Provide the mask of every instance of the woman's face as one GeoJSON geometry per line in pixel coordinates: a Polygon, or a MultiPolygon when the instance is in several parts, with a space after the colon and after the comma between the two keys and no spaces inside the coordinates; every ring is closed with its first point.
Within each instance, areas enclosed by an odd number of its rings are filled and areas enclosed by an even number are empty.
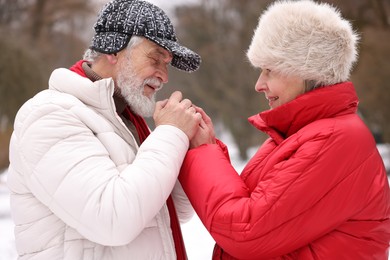
{"type": "Polygon", "coordinates": [[[268,69],[263,69],[259,77],[255,86],[255,90],[258,92],[264,92],[265,96],[269,103],[269,108],[273,109],[290,101],[294,99],[305,92],[305,87],[304,80],[296,77],[284,77],[268,69]]]}

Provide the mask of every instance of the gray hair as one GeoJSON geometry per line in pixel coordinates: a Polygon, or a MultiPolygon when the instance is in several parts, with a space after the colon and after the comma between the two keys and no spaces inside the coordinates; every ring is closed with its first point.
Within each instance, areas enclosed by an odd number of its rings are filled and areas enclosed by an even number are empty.
{"type": "MultiPolygon", "coordinates": [[[[84,52],[83,56],[83,60],[85,60],[92,63],[98,60],[104,53],[99,52],[89,48],[84,52]]],[[[126,48],[127,49],[130,51],[133,47],[137,46],[142,41],[143,37],[139,36],[132,36],[126,48]]]]}

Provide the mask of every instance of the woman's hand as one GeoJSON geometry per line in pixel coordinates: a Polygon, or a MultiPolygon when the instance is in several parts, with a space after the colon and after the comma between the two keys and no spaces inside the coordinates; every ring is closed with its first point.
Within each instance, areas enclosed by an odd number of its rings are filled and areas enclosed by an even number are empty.
{"type": "Polygon", "coordinates": [[[202,117],[200,123],[198,127],[198,130],[192,139],[190,139],[190,149],[193,148],[197,147],[204,144],[213,144],[216,142],[215,139],[215,134],[213,125],[212,121],[209,116],[205,113],[203,109],[194,105],[192,105],[195,109],[197,113],[199,113],[202,117]]]}

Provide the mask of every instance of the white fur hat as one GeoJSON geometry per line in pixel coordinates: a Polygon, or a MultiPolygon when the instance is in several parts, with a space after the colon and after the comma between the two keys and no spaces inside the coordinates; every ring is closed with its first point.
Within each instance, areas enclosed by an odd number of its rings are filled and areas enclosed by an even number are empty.
{"type": "Polygon", "coordinates": [[[286,76],[297,76],[305,80],[312,80],[318,85],[329,85],[347,81],[354,63],[357,59],[357,44],[359,37],[353,30],[351,24],[346,20],[342,18],[339,11],[331,5],[324,3],[318,3],[308,0],[300,1],[276,1],[260,16],[258,25],[254,33],[247,55],[253,66],[268,69],[286,76]]]}

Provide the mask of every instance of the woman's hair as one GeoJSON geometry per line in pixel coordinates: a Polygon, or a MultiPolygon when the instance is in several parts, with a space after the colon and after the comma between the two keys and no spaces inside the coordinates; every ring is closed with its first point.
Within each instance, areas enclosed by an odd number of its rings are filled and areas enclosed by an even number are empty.
{"type": "Polygon", "coordinates": [[[307,86],[311,89],[320,86],[331,85],[348,80],[353,65],[357,59],[357,45],[359,38],[348,21],[342,18],[340,12],[334,7],[329,4],[316,2],[309,0],[294,1],[290,0],[283,0],[272,3],[259,18],[259,22],[252,39],[247,55],[253,66],[274,71],[285,76],[295,76],[307,81],[307,86]]]}
{"type": "MultiPolygon", "coordinates": [[[[83,59],[92,63],[99,59],[102,54],[103,56],[103,53],[93,50],[89,48],[89,49],[86,50],[83,55],[83,59]]],[[[140,43],[141,43],[142,39],[142,37],[133,35],[135,36],[133,36],[131,37],[129,42],[126,48],[130,51],[131,49],[140,43]]]]}

